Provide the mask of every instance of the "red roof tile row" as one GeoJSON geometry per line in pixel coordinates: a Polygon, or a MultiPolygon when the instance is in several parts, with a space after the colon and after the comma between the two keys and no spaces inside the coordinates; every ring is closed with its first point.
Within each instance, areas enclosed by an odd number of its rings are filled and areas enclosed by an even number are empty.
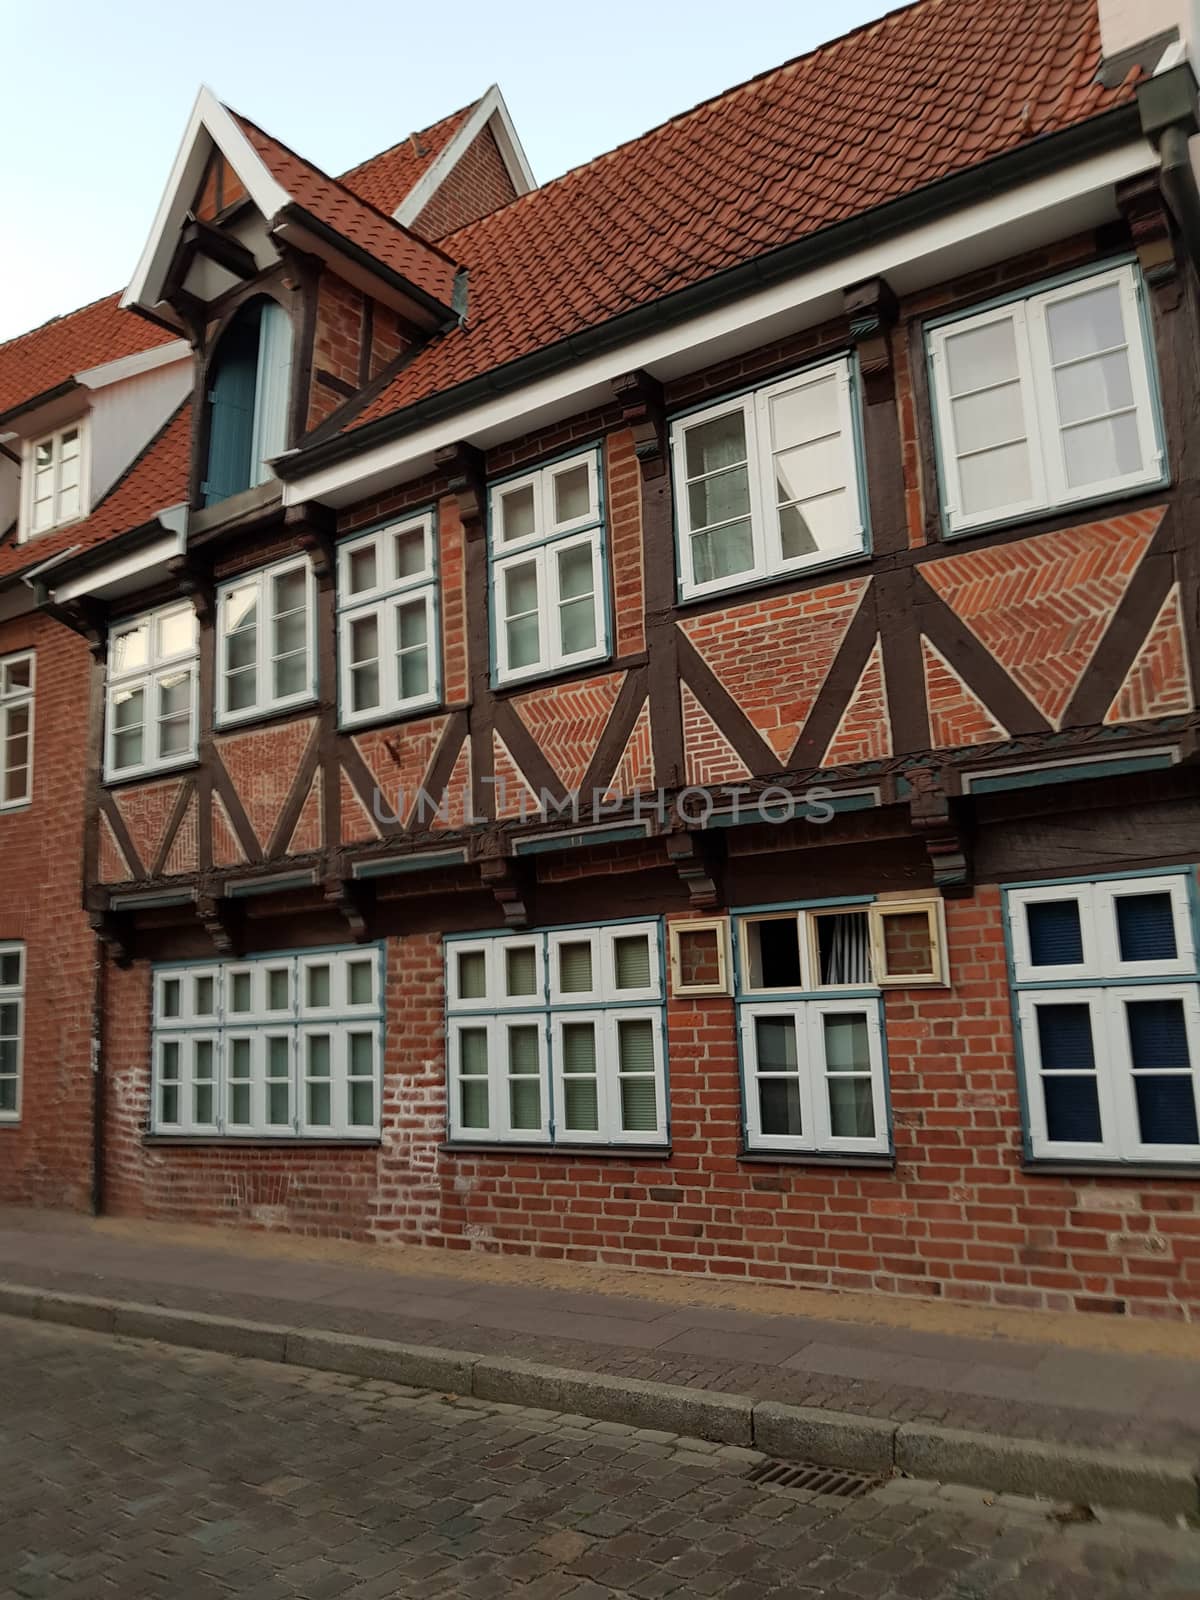
{"type": "Polygon", "coordinates": [[[383,416],[618,315],[1109,109],[1134,96],[1133,82],[1108,90],[1094,81],[1101,54],[1096,0],[922,0],[711,100],[472,224],[441,242],[469,271],[468,324],[428,345],[346,428],[383,416]]]}
{"type": "Polygon", "coordinates": [[[339,182],[381,212],[393,213],[454,137],[475,109],[479,101],[475,101],[340,175],[339,182]]]}
{"type": "Polygon", "coordinates": [[[237,112],[230,112],[276,181],[290,194],[295,202],[314,217],[446,307],[451,305],[458,263],[436,246],[427,242],[306,161],[237,112]]]}
{"type": "Polygon", "coordinates": [[[119,308],[120,291],[0,344],[0,416],[38,396],[60,386],[78,372],[167,343],[180,336],[119,308]]]}

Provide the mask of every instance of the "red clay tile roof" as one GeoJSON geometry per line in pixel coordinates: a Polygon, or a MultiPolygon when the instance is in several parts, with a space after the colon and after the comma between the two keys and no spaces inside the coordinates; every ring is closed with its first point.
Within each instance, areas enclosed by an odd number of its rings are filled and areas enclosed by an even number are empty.
{"type": "Polygon", "coordinates": [[[424,175],[478,105],[475,101],[340,175],[338,181],[376,209],[391,215],[424,175]]]}
{"type": "Polygon", "coordinates": [[[451,305],[458,268],[455,260],[435,246],[428,243],[290,150],[240,114],[230,112],[276,181],[284,188],[297,204],[321,222],[445,306],[451,305]]]}
{"type": "Polygon", "coordinates": [[[86,519],[19,544],[12,538],[0,546],[0,580],[7,579],[64,551],[87,548],[147,523],[162,511],[187,499],[191,443],[191,400],[185,401],[86,519]]]}
{"type": "Polygon", "coordinates": [[[120,291],[0,344],[0,416],[69,380],[75,373],[165,344],[180,336],[152,324],[132,312],[119,309],[120,291]]]}
{"type": "Polygon", "coordinates": [[[1120,104],[1133,97],[1133,81],[1109,91],[1094,81],[1101,54],[1096,0],[921,0],[711,100],[447,237],[442,246],[469,267],[468,324],[430,343],[346,428],[378,418],[620,314],[1120,104]]]}

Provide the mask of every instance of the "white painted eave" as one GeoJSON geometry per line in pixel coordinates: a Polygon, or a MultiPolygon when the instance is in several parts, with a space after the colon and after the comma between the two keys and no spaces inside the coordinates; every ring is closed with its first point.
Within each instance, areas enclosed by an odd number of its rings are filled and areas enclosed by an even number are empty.
{"type": "Polygon", "coordinates": [[[99,389],[191,358],[191,348],[187,340],[179,339],[147,350],[101,364],[74,374],[75,381],[89,390],[99,389]]]}
{"type": "Polygon", "coordinates": [[[111,599],[139,590],[169,575],[169,563],[186,550],[186,518],[176,518],[173,509],[159,513],[157,520],[167,529],[163,537],[125,556],[115,552],[112,559],[73,579],[68,579],[60,585],[46,584],[55,602],[65,603],[84,596],[111,599]]]}
{"type": "Polygon", "coordinates": [[[477,404],[284,484],[284,504],[317,501],[336,508],[362,500],[428,472],[437,449],[464,440],[486,449],[611,400],[611,379],[630,370],[643,369],[664,381],[710,366],[841,314],[845,287],[881,275],[904,296],[1116,219],[1115,184],[1155,167],[1158,158],[1148,142],[1139,138],[1120,148],[1093,156],[898,235],[891,236],[733,302],[573,365],[544,379],[477,404]]]}

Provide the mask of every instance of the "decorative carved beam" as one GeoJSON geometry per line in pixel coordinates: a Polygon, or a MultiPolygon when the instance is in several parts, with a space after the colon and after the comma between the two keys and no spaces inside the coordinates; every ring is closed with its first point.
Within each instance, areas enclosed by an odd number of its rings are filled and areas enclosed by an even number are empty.
{"type": "Polygon", "coordinates": [[[1144,276],[1152,284],[1169,280],[1178,273],[1178,264],[1168,208],[1156,174],[1150,171],[1117,184],[1115,192],[1118,209],[1128,225],[1144,276]]]}
{"type": "Polygon", "coordinates": [[[436,472],[446,477],[449,491],[456,497],[465,538],[469,541],[483,537],[486,516],[485,459],[482,451],[462,440],[451,445],[439,448],[434,453],[434,467],[436,472]]]}
{"type": "Polygon", "coordinates": [[[530,921],[528,901],[531,878],[528,863],[518,861],[507,853],[507,841],[497,830],[487,830],[473,837],[469,844],[470,858],[478,867],[482,887],[492,894],[503,916],[505,927],[524,928],[530,921]]]}
{"type": "Polygon", "coordinates": [[[211,941],[217,954],[223,957],[233,957],[240,954],[240,918],[234,904],[206,887],[197,894],[196,911],[197,917],[211,941]]]}
{"type": "Polygon", "coordinates": [[[913,767],[905,773],[911,787],[910,818],[913,828],[923,840],[932,870],[934,885],[948,893],[968,894],[973,886],[967,836],[954,812],[942,773],[933,768],[913,767]]]}
{"type": "Polygon", "coordinates": [[[132,965],[133,959],[130,942],[130,925],[128,919],[110,910],[92,909],[88,914],[89,924],[96,936],[107,945],[118,968],[126,970],[132,965]]]}
{"type": "Polygon", "coordinates": [[[348,875],[340,852],[336,852],[331,863],[332,870],[324,880],[323,888],[325,903],[343,917],[355,942],[360,943],[368,942],[370,935],[367,916],[371,894],[370,886],[348,875]]]}
{"type": "Polygon", "coordinates": [[[899,306],[895,295],[884,278],[873,278],[849,287],[844,292],[844,309],[850,325],[850,340],[857,348],[865,395],[869,405],[895,398],[890,333],[899,315],[899,306]]]}
{"type": "Polygon", "coordinates": [[[104,660],[107,648],[107,613],[104,605],[84,597],[65,603],[55,601],[46,587],[39,582],[35,591],[39,608],[54,620],[83,637],[94,660],[104,660]]]}
{"type": "Polygon", "coordinates": [[[215,598],[211,572],[197,567],[188,555],[184,554],[172,558],[168,563],[168,568],[181,595],[190,600],[200,624],[205,626],[212,622],[215,614],[215,598]]]}
{"type": "Polygon", "coordinates": [[[324,586],[333,583],[335,567],[335,536],[336,519],[333,513],[323,506],[311,502],[287,507],[284,514],[284,531],[298,542],[308,555],[318,584],[324,586]]]}
{"type": "Polygon", "coordinates": [[[691,906],[697,909],[709,909],[720,905],[721,898],[717,880],[719,871],[716,845],[707,835],[681,830],[665,835],[665,842],[668,858],[688,892],[691,906]]]}
{"type": "Polygon", "coordinates": [[[646,372],[639,369],[615,377],[611,383],[613,394],[622,412],[622,420],[633,434],[635,454],[645,480],[661,477],[666,468],[666,435],[662,386],[646,372]]]}

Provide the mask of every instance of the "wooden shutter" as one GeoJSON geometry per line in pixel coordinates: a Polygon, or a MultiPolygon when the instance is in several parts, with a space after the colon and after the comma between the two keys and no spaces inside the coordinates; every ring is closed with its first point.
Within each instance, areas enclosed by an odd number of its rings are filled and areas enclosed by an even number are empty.
{"type": "Polygon", "coordinates": [[[205,505],[211,505],[250,487],[258,353],[258,306],[238,316],[223,337],[216,356],[209,394],[209,430],[207,470],[202,488],[205,505]]]}
{"type": "Polygon", "coordinates": [[[251,483],[261,484],[273,476],[265,464],[287,448],[292,346],[291,320],[284,308],[274,301],[265,301],[261,312],[250,468],[251,483]]]}

